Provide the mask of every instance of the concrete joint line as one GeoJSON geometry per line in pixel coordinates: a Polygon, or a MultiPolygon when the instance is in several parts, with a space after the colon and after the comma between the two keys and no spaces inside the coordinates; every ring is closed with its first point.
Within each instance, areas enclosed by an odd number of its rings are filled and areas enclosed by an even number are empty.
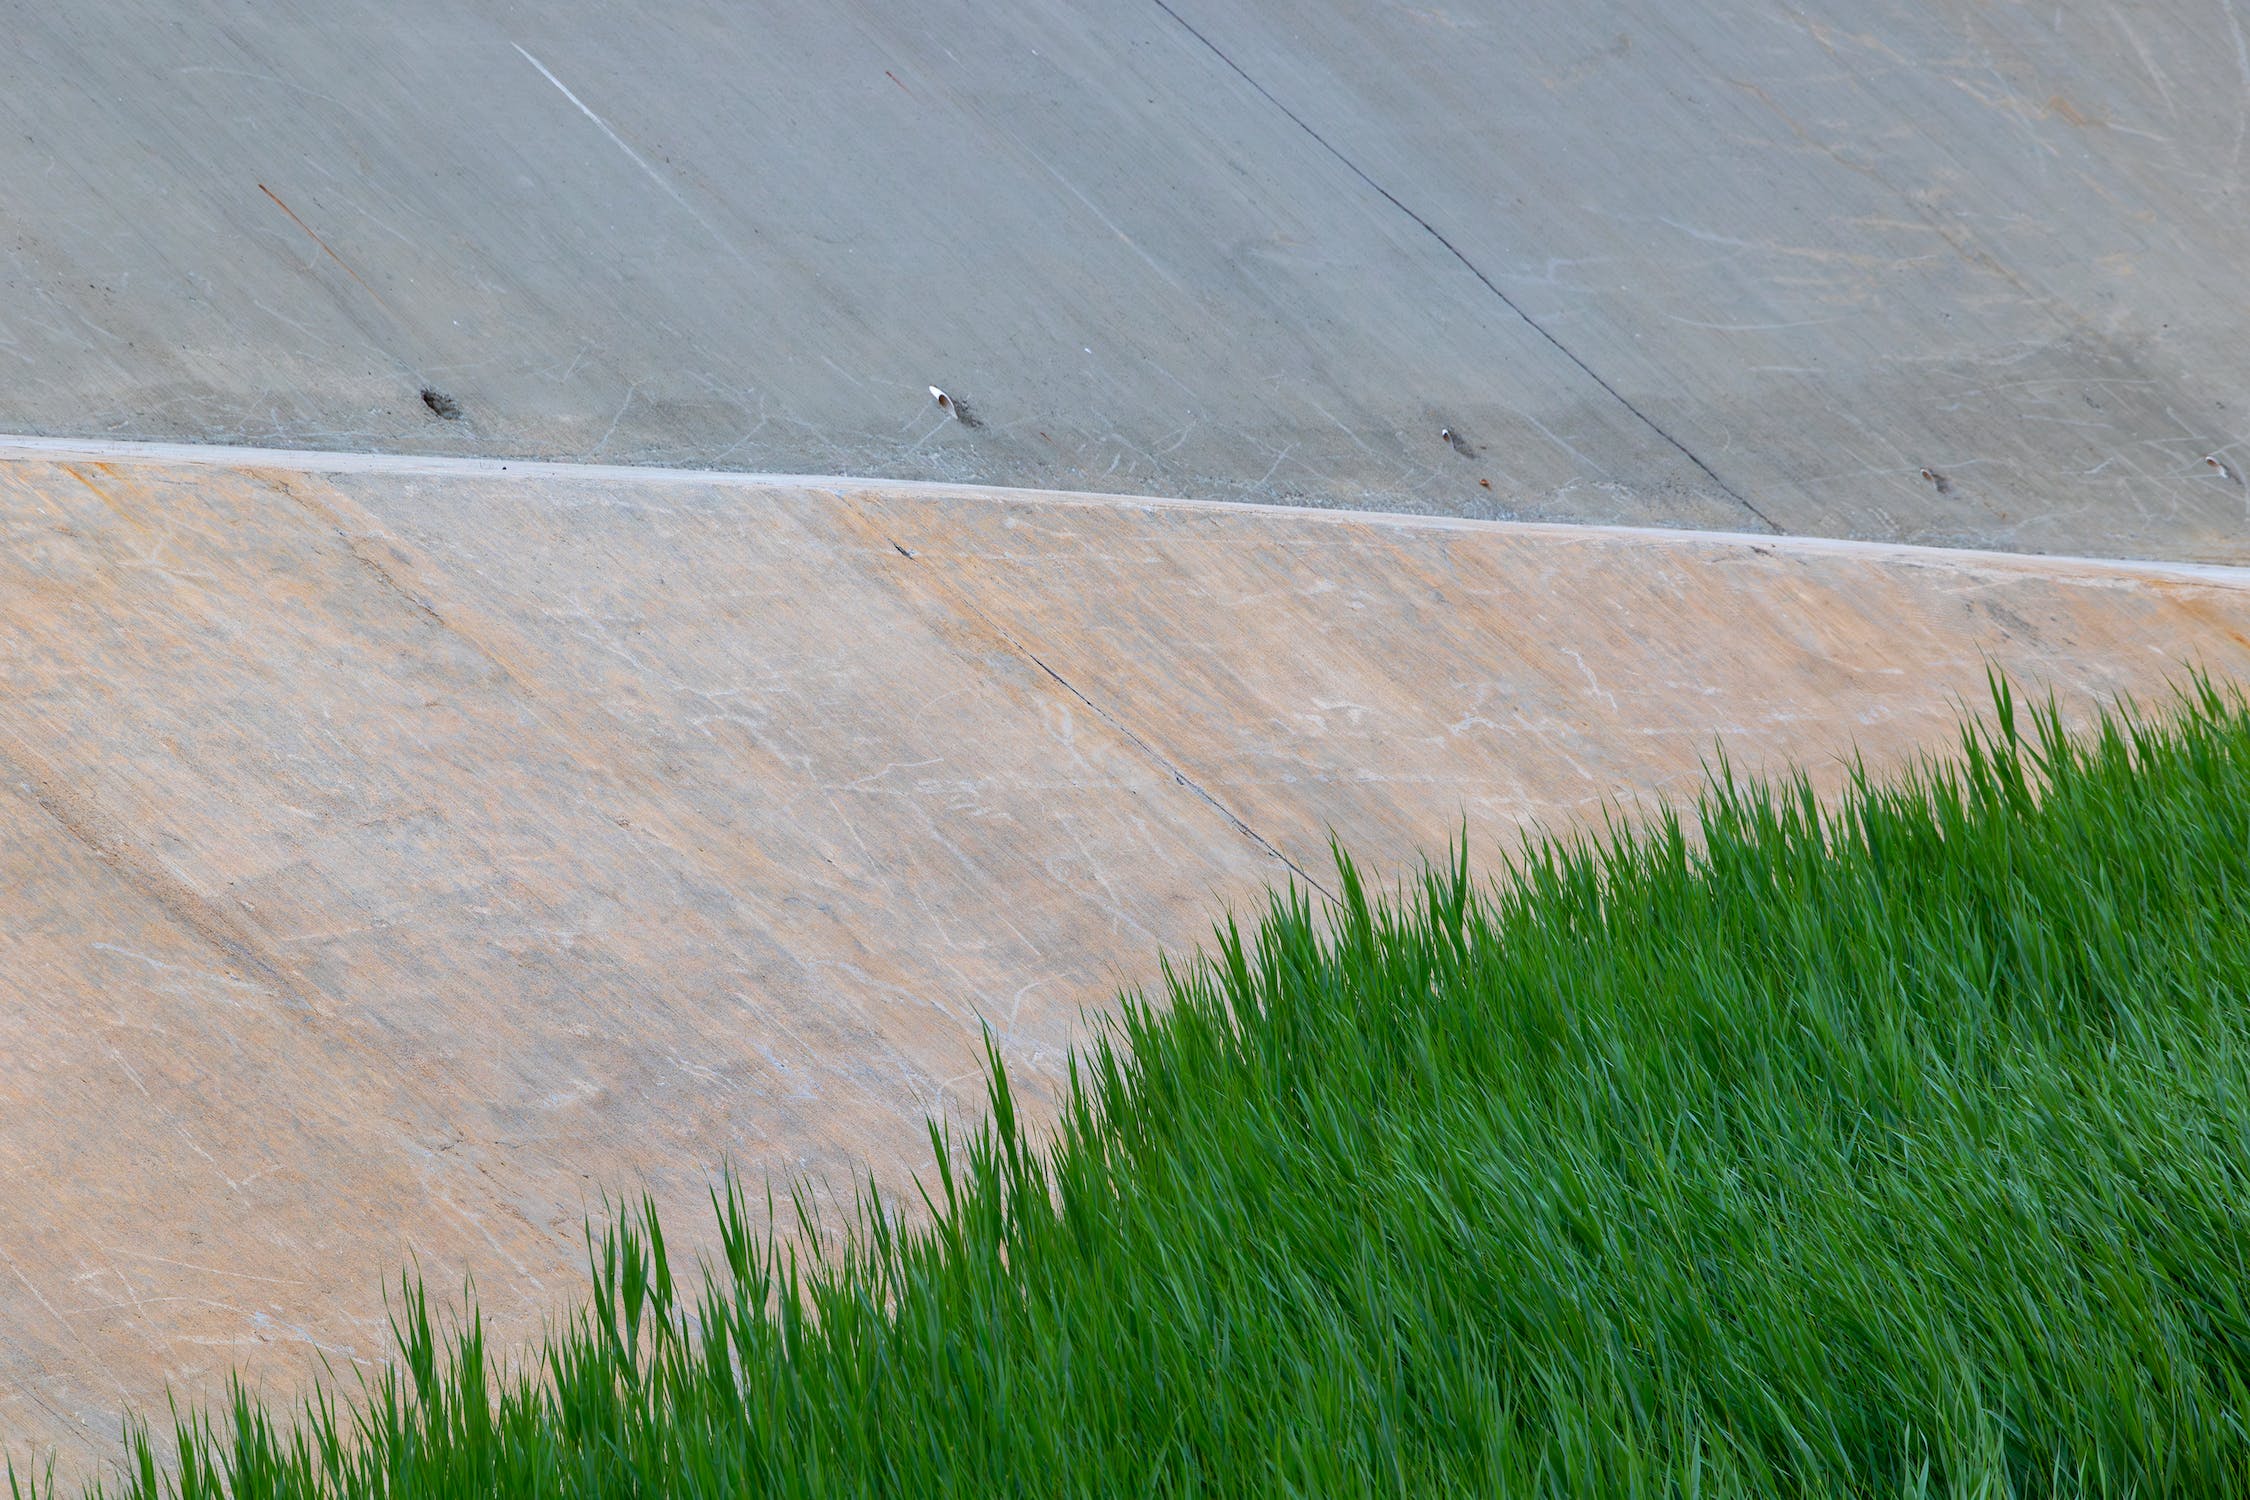
{"type": "Polygon", "coordinates": [[[1164,0],[1152,0],[1155,5],[1362,182],[1430,236],[1512,313],[1646,428],[1689,461],[1712,485],[1778,536],[1785,530],[1748,498],[1720,477],[1702,458],[1626,396],[1513,299],[1443,233],[1374,178],[1260,82],[1164,0]]]}
{"type": "Polygon", "coordinates": [[[1118,510],[1224,519],[1275,519],[1392,533],[1496,535],[1544,543],[1618,542],[1677,551],[1737,551],[1789,559],[1831,558],[2135,584],[2177,582],[2236,589],[2250,588],[2250,566],[2010,551],[1791,533],[1776,535],[1736,531],[1591,523],[1504,520],[1258,502],[1040,489],[850,475],[820,475],[347,450],[278,449],[212,444],[0,434],[0,462],[101,462],[222,468],[237,471],[284,469],[320,476],[371,475],[596,484],[638,484],[661,488],[764,493],[786,488],[841,496],[854,490],[883,491],[934,503],[1118,510]]]}
{"type": "MultiPolygon", "coordinates": [[[[1214,810],[1237,832],[1254,843],[1334,906],[1336,895],[1186,773],[1187,772],[1111,712],[1103,708],[972,601],[961,601],[997,636],[1108,725],[1174,781],[1214,810]]],[[[902,555],[913,556],[901,548],[902,555]]]]}

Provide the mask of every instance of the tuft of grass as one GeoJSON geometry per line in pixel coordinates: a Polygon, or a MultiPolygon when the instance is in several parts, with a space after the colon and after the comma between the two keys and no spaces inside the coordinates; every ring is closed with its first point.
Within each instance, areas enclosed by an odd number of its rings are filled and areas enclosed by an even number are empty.
{"type": "Polygon", "coordinates": [[[1229,920],[1209,957],[1166,971],[1162,1004],[1129,997],[1116,1026],[1079,1058],[1052,1138],[1031,1140],[993,1054],[989,1120],[962,1143],[941,1134],[926,1213],[905,1224],[872,1196],[841,1239],[775,1233],[773,1209],[730,1180],[714,1192],[718,1251],[677,1285],[656,1212],[644,1201],[589,1237],[593,1295],[520,1370],[495,1361],[474,1312],[446,1322],[411,1277],[401,1282],[397,1363],[347,1403],[329,1389],[280,1414],[240,1391],[217,1413],[174,1415],[175,1467],[141,1429],[111,1494],[154,1496],[1425,1494],[2218,1494],[2250,1491],[2250,706],[2200,678],[2161,716],[2116,710],[2075,740],[2052,705],[2025,711],[1997,678],[1993,719],[1964,727],[1957,751],[1884,785],[1862,774],[1825,810],[1804,780],[1745,785],[1721,764],[1694,815],[1530,844],[1496,882],[1474,880],[1463,852],[1386,897],[1339,851],[1336,910],[1281,891],[1250,937],[1229,920]]]}

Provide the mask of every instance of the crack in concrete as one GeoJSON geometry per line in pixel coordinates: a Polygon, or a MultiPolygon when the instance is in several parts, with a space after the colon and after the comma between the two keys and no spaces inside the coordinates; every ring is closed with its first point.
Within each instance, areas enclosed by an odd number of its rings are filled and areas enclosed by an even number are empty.
{"type": "Polygon", "coordinates": [[[1714,487],[1779,536],[1785,530],[1752,501],[1719,476],[1708,463],[1607,380],[1506,293],[1438,228],[1391,192],[1281,100],[1165,0],[1151,0],[1163,12],[1356,177],[1427,233],[1514,315],[1661,440],[1687,459],[1714,487]]]}
{"type": "MultiPolygon", "coordinates": [[[[960,605],[970,611],[991,632],[1089,710],[1179,785],[1215,811],[1237,832],[1254,843],[1333,905],[1338,903],[1335,894],[1196,781],[1185,770],[1110,711],[1101,706],[978,605],[955,591],[949,591],[960,605]]],[[[902,557],[913,559],[919,555],[890,538],[885,538],[902,557]]]]}
{"type": "Polygon", "coordinates": [[[1150,761],[1171,776],[1175,783],[1194,794],[1227,821],[1236,831],[1252,841],[1334,905],[1337,899],[1334,893],[1262,835],[1121,720],[1093,700],[1049,664],[978,610],[979,616],[1017,651],[1144,754],[1150,761]]]}

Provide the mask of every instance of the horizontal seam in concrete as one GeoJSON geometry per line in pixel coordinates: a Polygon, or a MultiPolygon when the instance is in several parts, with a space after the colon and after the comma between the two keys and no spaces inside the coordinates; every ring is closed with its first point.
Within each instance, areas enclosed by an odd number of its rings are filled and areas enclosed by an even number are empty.
{"type": "Polygon", "coordinates": [[[2178,581],[2250,589],[2250,566],[1955,548],[1903,542],[1678,528],[1501,520],[1250,502],[1049,490],[851,475],[806,475],[457,456],[237,447],[226,445],[0,435],[0,461],[114,461],[156,465],[179,464],[240,469],[281,468],[316,474],[369,474],[405,477],[487,479],[510,478],[752,491],[869,489],[969,503],[1179,512],[1212,517],[1249,515],[1414,532],[1450,532],[1560,541],[1602,539],[1683,548],[1715,546],[1789,556],[1857,558],[1941,567],[1982,568],[2040,576],[2109,575],[2121,581],[2178,581]]]}

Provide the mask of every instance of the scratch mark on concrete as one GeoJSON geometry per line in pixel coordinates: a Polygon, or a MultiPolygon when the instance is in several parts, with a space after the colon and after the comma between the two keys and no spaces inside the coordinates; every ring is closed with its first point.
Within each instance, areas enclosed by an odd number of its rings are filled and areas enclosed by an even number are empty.
{"type": "Polygon", "coordinates": [[[303,220],[265,184],[258,183],[259,190],[272,201],[347,275],[387,311],[392,311],[389,305],[373,287],[367,283],[303,220]]]}
{"type": "Polygon", "coordinates": [[[2246,38],[2240,19],[2236,16],[2233,0],[2217,0],[2219,8],[2227,23],[2231,34],[2242,90],[2238,97],[2236,126],[2231,168],[2235,178],[2239,181],[2246,135],[2250,135],[2250,38],[2246,38]]]}
{"type": "Polygon", "coordinates": [[[1849,320],[1858,314],[1845,314],[1829,317],[1770,322],[1732,323],[1708,322],[1667,312],[1662,314],[1671,321],[1695,328],[1727,333],[1769,332],[1825,325],[1849,320]]]}
{"type": "Polygon", "coordinates": [[[112,1246],[103,1248],[106,1255],[119,1256],[166,1265],[199,1273],[279,1285],[306,1285],[311,1284],[300,1279],[275,1277],[191,1263],[159,1255],[112,1246]]]}
{"type": "Polygon", "coordinates": [[[43,1308],[68,1331],[74,1340],[78,1337],[76,1328],[63,1313],[56,1308],[22,1269],[13,1256],[0,1247],[0,1256],[6,1256],[11,1270],[43,1308]]]}
{"type": "Polygon", "coordinates": [[[589,120],[657,186],[733,256],[743,258],[740,250],[676,189],[671,182],[639,153],[599,114],[592,109],[537,58],[518,44],[511,43],[515,50],[589,120]]]}
{"type": "Polygon", "coordinates": [[[1186,289],[1175,276],[1104,212],[1088,195],[1036,152],[1025,147],[1025,154],[1059,183],[1098,221],[1170,286],[1184,294],[1186,289]]]}

